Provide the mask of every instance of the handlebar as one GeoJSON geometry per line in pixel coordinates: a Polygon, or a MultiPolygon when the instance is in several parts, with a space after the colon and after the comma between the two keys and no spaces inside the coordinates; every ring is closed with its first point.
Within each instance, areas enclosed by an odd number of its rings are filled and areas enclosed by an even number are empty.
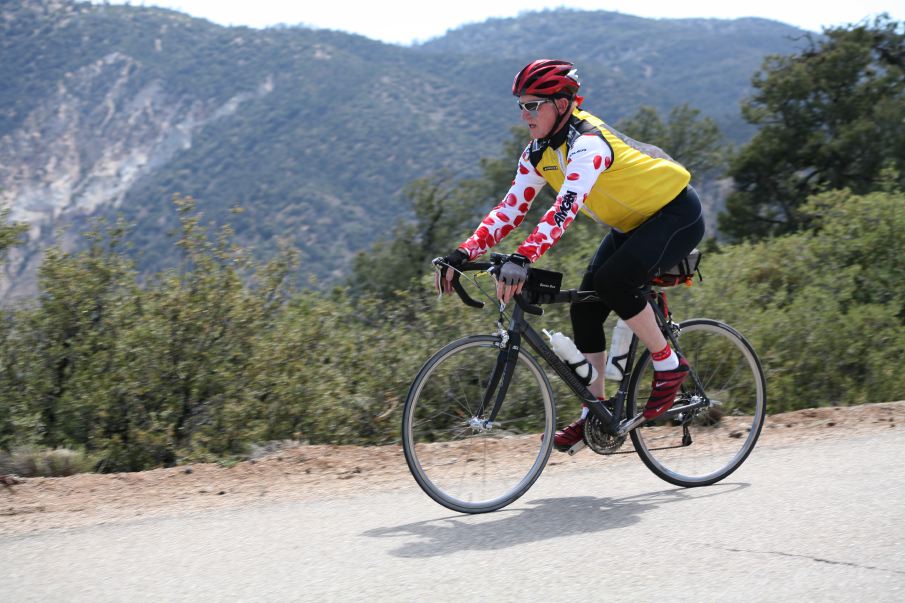
{"type": "MultiPolygon", "coordinates": [[[[459,279],[459,272],[480,271],[487,271],[494,275],[498,272],[500,267],[508,260],[509,256],[504,254],[492,253],[490,262],[465,262],[454,268],[456,272],[452,280],[453,289],[462,301],[470,307],[483,308],[485,304],[472,298],[463,287],[459,279]]],[[[526,313],[539,316],[543,315],[544,311],[541,307],[529,303],[522,292],[512,298],[521,309],[526,313]]],[[[436,266],[449,266],[441,256],[431,262],[436,266]]],[[[529,266],[529,275],[531,270],[529,266]]]]}

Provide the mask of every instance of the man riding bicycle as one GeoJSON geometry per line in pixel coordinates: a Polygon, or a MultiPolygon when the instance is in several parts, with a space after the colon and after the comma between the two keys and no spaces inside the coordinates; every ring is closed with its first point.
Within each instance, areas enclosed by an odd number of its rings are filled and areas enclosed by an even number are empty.
{"type": "MultiPolygon", "coordinates": [[[[531,62],[517,74],[511,87],[533,139],[520,157],[513,184],[500,204],[493,208],[473,234],[444,259],[452,268],[482,255],[520,225],[539,190],[547,183],[559,190],[555,203],[501,269],[497,281],[497,296],[506,303],[525,286],[529,267],[557,242],[581,211],[610,229],[588,265],[579,289],[597,291],[601,302],[572,304],[570,314],[576,346],[601,376],[588,387],[600,400],[604,398],[604,369],[606,362],[604,323],[611,310],[624,320],[651,353],[654,371],[652,392],[643,412],[650,420],[669,410],[688,372],[688,363],[669,347],[641,290],[658,270],[675,265],[701,241],[705,230],[700,200],[690,184],[690,173],[658,147],[633,140],[579,107],[584,99],[578,95],[580,84],[572,62],[543,59],[531,62]]],[[[582,439],[587,411],[585,407],[579,419],[554,435],[554,445],[564,451],[582,439]]],[[[437,283],[444,292],[451,293],[454,270],[445,270],[437,283]]]]}

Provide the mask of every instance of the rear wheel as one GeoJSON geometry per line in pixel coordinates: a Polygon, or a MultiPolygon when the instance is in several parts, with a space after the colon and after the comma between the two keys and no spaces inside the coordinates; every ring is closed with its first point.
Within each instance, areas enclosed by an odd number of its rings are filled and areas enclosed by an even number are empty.
{"type": "Polygon", "coordinates": [[[491,407],[480,413],[480,405],[497,365],[500,338],[493,336],[472,336],[450,343],[428,360],[415,379],[408,394],[403,413],[403,447],[407,463],[418,484],[434,500],[452,510],[469,513],[482,513],[502,508],[523,495],[540,475],[550,455],[555,423],[555,413],[551,385],[534,358],[522,349],[501,409],[491,426],[485,423],[491,407]]]}
{"type": "MultiPolygon", "coordinates": [[[[671,411],[633,430],[630,435],[634,446],[644,463],[657,475],[668,482],[685,487],[709,485],[726,477],[741,465],[753,449],[763,426],[766,410],[766,388],[764,374],[754,350],[743,336],[725,324],[707,319],[695,319],[681,323],[678,341],[681,353],[686,357],[693,373],[686,380],[671,411]],[[682,412],[675,410],[702,401],[707,403],[699,408],[682,412]]],[[[629,416],[634,416],[642,410],[650,394],[653,371],[649,353],[645,352],[637,363],[629,389],[629,416]]]]}

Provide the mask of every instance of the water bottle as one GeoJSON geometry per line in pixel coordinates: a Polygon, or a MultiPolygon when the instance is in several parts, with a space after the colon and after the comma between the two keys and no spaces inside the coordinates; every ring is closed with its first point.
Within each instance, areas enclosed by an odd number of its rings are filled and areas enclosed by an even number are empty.
{"type": "Polygon", "coordinates": [[[628,353],[633,333],[629,326],[620,318],[616,323],[613,330],[608,357],[605,369],[605,377],[612,380],[621,381],[625,373],[628,353]]]}
{"type": "Polygon", "coordinates": [[[573,364],[584,363],[572,369],[579,378],[588,383],[592,383],[597,378],[598,374],[596,369],[591,364],[587,362],[584,356],[577,348],[572,340],[560,332],[555,332],[551,333],[546,330],[542,331],[548,336],[553,350],[559,358],[568,364],[573,364]],[[590,371],[591,377],[589,381],[586,380],[590,371]]]}

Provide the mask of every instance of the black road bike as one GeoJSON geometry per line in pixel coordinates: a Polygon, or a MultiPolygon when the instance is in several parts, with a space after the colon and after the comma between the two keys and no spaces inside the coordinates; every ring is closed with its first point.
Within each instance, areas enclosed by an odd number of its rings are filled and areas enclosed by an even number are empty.
{"type": "MultiPolygon", "coordinates": [[[[526,289],[514,298],[511,314],[501,305],[496,334],[473,335],[448,343],[425,363],[411,385],[403,411],[402,436],[405,458],[417,483],[432,499],[455,512],[480,513],[498,510],[522,496],[538,478],[550,457],[556,423],[554,393],[540,358],[589,409],[583,441],[568,451],[572,454],[583,445],[602,455],[633,451],[621,450],[629,437],[633,449],[651,471],[668,482],[683,487],[706,486],[722,480],[741,465],[753,449],[765,420],[766,384],[760,362],[748,340],[728,325],[706,317],[674,322],[661,281],[649,284],[645,291],[664,336],[689,363],[691,370],[671,410],[654,420],[646,421],[641,413],[648,398],[653,374],[649,351],[639,351],[639,340],[633,335],[624,366],[624,374],[614,398],[601,403],[528,323],[528,315],[542,315],[542,304],[597,301],[596,292],[560,290],[534,275],[562,275],[532,269],[526,289]]],[[[479,273],[497,271],[508,256],[493,254],[490,261],[460,265],[457,276],[474,279],[479,273]]],[[[469,295],[457,277],[453,287],[464,303],[476,307],[484,306],[469,295]]]]}

